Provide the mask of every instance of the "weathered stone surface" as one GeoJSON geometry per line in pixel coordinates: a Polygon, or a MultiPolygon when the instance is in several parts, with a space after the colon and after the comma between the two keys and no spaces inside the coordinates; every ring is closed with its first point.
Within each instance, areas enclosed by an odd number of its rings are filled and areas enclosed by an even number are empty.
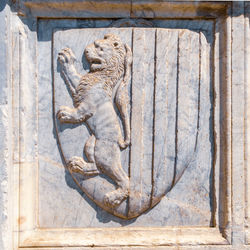
{"type": "Polygon", "coordinates": [[[9,35],[9,7],[5,5],[5,1],[0,3],[0,66],[1,64],[0,71],[0,136],[1,140],[0,141],[0,249],[8,249],[11,245],[11,213],[10,209],[11,195],[9,186],[10,184],[10,172],[9,167],[11,163],[11,143],[10,139],[11,129],[10,122],[11,124],[11,109],[10,102],[11,102],[10,95],[10,60],[9,53],[10,49],[8,45],[9,35]]]}
{"type": "MultiPolygon", "coordinates": [[[[22,0],[0,3],[0,133],[1,137],[0,148],[0,249],[89,249],[95,247],[100,249],[135,248],[150,249],[154,248],[185,249],[248,249],[250,240],[249,227],[249,173],[248,169],[249,137],[248,91],[249,77],[249,4],[245,2],[234,3],[224,2],[184,1],[180,2],[162,1],[101,1],[22,0]],[[94,156],[94,164],[101,151],[106,160],[121,158],[124,179],[129,179],[129,188],[124,188],[118,195],[107,199],[107,194],[120,188],[119,181],[110,174],[115,168],[105,170],[106,165],[93,165],[93,175],[86,177],[86,169],[81,164],[92,160],[84,150],[84,146],[91,134],[99,140],[96,127],[85,121],[79,124],[73,118],[73,111],[79,107],[74,102],[62,76],[63,72],[78,86],[78,75],[71,72],[72,68],[63,71],[62,67],[69,67],[63,61],[68,56],[72,59],[74,53],[76,71],[87,80],[89,71],[95,72],[89,63],[99,67],[103,62],[82,53],[87,48],[101,48],[106,34],[117,35],[113,42],[121,42],[127,52],[131,47],[132,65],[123,57],[120,68],[132,70],[127,87],[129,104],[128,111],[124,113],[115,101],[110,101],[110,107],[114,112],[112,124],[104,120],[101,127],[110,129],[116,120],[123,139],[127,139],[122,117],[126,113],[130,119],[131,144],[124,149],[112,150],[110,144],[115,139],[110,137],[94,156]],[[64,123],[65,114],[70,116],[68,123],[64,123]]],[[[115,77],[110,70],[105,73],[100,81],[115,77]]],[[[104,108],[99,117],[105,116],[108,110],[104,108]]],[[[94,77],[85,83],[93,84],[94,77]]],[[[118,46],[109,42],[111,48],[118,46]]],[[[121,98],[119,104],[126,103],[121,98]]],[[[94,91],[92,97],[98,97],[94,91]]]]}
{"type": "Polygon", "coordinates": [[[74,0],[69,1],[61,0],[50,1],[32,0],[25,0],[20,2],[18,7],[21,13],[26,12],[31,12],[31,14],[35,16],[52,17],[73,17],[71,16],[82,18],[122,18],[130,16],[130,1],[128,0],[118,1],[120,0],[102,1],[74,0]]]}
{"type": "MultiPolygon", "coordinates": [[[[134,35],[133,36],[136,42],[133,43],[133,47],[134,59],[133,64],[133,74],[132,78],[133,78],[132,88],[132,92],[134,96],[132,99],[132,144],[132,149],[134,148],[135,149],[134,153],[132,150],[131,154],[131,169],[130,171],[131,185],[133,185],[137,188],[139,188],[138,190],[140,190],[140,189],[138,183],[139,181],[139,184],[142,180],[142,184],[140,185],[144,185],[144,188],[141,189],[146,191],[145,188],[148,188],[148,194],[147,194],[149,198],[148,203],[148,205],[145,205],[148,202],[145,200],[143,200],[143,204],[142,202],[143,205],[144,203],[145,208],[142,208],[142,211],[149,206],[150,206],[150,199],[152,187],[151,184],[151,179],[152,163],[151,165],[152,159],[152,153],[151,153],[153,149],[152,147],[153,129],[153,124],[154,122],[152,118],[153,117],[153,113],[151,113],[151,116],[149,110],[151,109],[152,111],[150,112],[153,112],[153,105],[154,87],[154,77],[153,78],[152,74],[154,75],[154,63],[145,68],[146,67],[141,68],[143,71],[143,72],[140,72],[140,62],[142,59],[140,59],[140,54],[141,56],[140,49],[140,43],[141,45],[140,39],[139,41],[136,37],[137,35],[139,39],[141,37],[140,32],[144,32],[145,31],[138,29],[139,30],[135,29],[136,30],[133,30],[134,35]],[[141,123],[142,125],[138,125],[139,123],[135,120],[133,119],[137,119],[140,118],[136,115],[138,111],[135,110],[141,106],[135,104],[139,102],[139,99],[137,98],[141,98],[140,95],[142,88],[143,87],[139,87],[138,90],[138,97],[136,94],[136,84],[142,84],[140,83],[144,81],[145,82],[145,86],[148,86],[148,88],[150,87],[151,89],[145,96],[149,97],[149,95],[150,93],[152,97],[150,102],[150,97],[145,100],[149,101],[148,103],[148,107],[142,106],[144,111],[143,110],[141,114],[144,116],[143,113],[146,113],[148,116],[148,121],[144,119],[146,119],[147,118],[143,118],[145,122],[141,123]],[[143,175],[143,176],[140,177],[138,174],[140,171],[138,173],[138,168],[136,164],[138,164],[139,163],[137,159],[141,156],[139,155],[141,154],[137,155],[136,154],[137,151],[140,147],[145,148],[146,147],[142,145],[147,145],[146,148],[148,152],[148,153],[142,151],[142,155],[145,155],[141,167],[144,169],[148,168],[148,174],[146,171],[142,171],[143,175]],[[141,130],[136,128],[138,128],[138,126],[143,128],[144,138],[145,139],[141,140],[138,133],[141,130]],[[148,133],[147,131],[145,126],[148,126],[148,133]],[[143,79],[146,79],[144,80],[140,80],[143,75],[143,79]],[[147,73],[149,77],[148,77],[144,74],[147,73]],[[137,45],[135,44],[138,44],[138,47],[136,47],[137,45]],[[133,132],[134,131],[133,129],[135,129],[135,132],[133,132]],[[135,118],[133,118],[134,115],[135,118]],[[146,125],[143,125],[144,123],[146,125]],[[148,183],[148,184],[145,183],[149,182],[148,183]],[[138,57],[137,55],[138,52],[138,57]],[[148,158],[151,157],[150,159],[148,158]],[[150,72],[151,70],[151,74],[150,72]],[[144,71],[145,73],[143,73],[144,71]],[[138,146],[136,145],[138,144],[138,146]],[[137,178],[136,176],[137,174],[137,178]],[[136,63],[137,62],[139,63],[136,63]],[[133,113],[134,112],[136,113],[133,113]],[[149,139],[146,139],[147,138],[149,139]],[[138,140],[138,143],[137,142],[138,140]],[[144,176],[146,177],[143,177],[144,176]]],[[[56,31],[57,35],[55,36],[56,41],[54,41],[55,50],[54,59],[54,63],[56,63],[57,58],[57,54],[63,47],[67,46],[73,48],[71,49],[76,48],[75,53],[79,57],[78,60],[79,61],[83,60],[82,59],[82,52],[86,46],[86,45],[90,43],[89,39],[88,41],[87,39],[85,43],[82,42],[85,40],[85,37],[92,37],[92,42],[95,38],[96,37],[102,37],[106,32],[107,34],[108,30],[92,30],[94,31],[90,30],[71,30],[69,31],[63,31],[59,33],[58,32],[60,31],[56,31]],[[77,36],[78,38],[76,40],[72,39],[71,41],[67,38],[74,36],[70,34],[78,34],[77,36]],[[58,43],[61,44],[60,47],[56,47],[59,45],[57,45],[58,43]],[[80,36],[83,38],[79,39],[79,37],[80,36]],[[93,35],[88,35],[88,34],[92,34],[93,35]],[[78,42],[78,44],[75,43],[78,42]],[[96,33],[93,33],[94,32],[96,33]]],[[[81,126],[75,127],[73,130],[68,128],[69,129],[63,130],[63,134],[61,136],[61,144],[63,148],[65,144],[66,145],[64,150],[65,150],[64,154],[66,154],[66,158],[68,159],[73,156],[76,155],[82,155],[82,150],[84,143],[88,137],[89,132],[88,132],[85,127],[85,132],[83,131],[84,127],[81,126]],[[76,138],[78,139],[79,143],[75,142],[75,143],[72,142],[76,140],[76,138]],[[79,145],[82,145],[80,148],[79,145]],[[70,148],[71,146],[71,150],[70,148]]],[[[169,123],[170,128],[172,127],[172,132],[170,132],[167,134],[166,134],[169,139],[168,138],[169,143],[167,143],[168,147],[170,147],[167,151],[171,152],[171,150],[173,151],[172,152],[167,158],[170,159],[170,161],[168,160],[167,164],[165,165],[169,166],[169,168],[170,170],[174,168],[175,161],[174,160],[174,156],[176,152],[175,151],[175,128],[175,120],[176,112],[175,114],[176,106],[176,101],[173,101],[171,100],[176,94],[176,76],[173,76],[174,81],[171,81],[171,84],[173,84],[173,87],[172,87],[168,87],[169,98],[171,101],[167,102],[169,103],[168,105],[170,110],[168,112],[168,116],[165,116],[170,118],[169,123]],[[174,112],[173,114],[170,112],[174,112]],[[172,147],[174,149],[172,149],[171,148],[172,147]],[[173,108],[170,107],[172,106],[173,108]],[[172,121],[171,119],[172,116],[172,121]],[[171,138],[173,139],[170,139],[171,138]]],[[[56,93],[61,93],[59,94],[57,94],[55,102],[56,103],[67,105],[72,105],[71,103],[70,96],[68,94],[67,89],[66,89],[60,76],[58,73],[54,73],[57,75],[55,79],[55,83],[57,87],[56,88],[56,93]],[[63,93],[65,93],[66,94],[61,94],[63,93]],[[65,100],[69,99],[68,100],[68,101],[65,100]],[[59,81],[58,83],[56,82],[59,81]],[[60,100],[61,97],[61,102],[60,100]]],[[[173,174],[171,179],[171,174],[168,173],[168,171],[164,172],[164,166],[163,168],[163,172],[158,172],[160,173],[156,175],[160,176],[158,177],[155,179],[155,183],[158,184],[157,183],[158,178],[161,180],[162,177],[166,176],[166,178],[170,178],[168,182],[164,181],[167,183],[169,183],[169,187],[171,187],[173,174]],[[165,172],[165,176],[164,174],[165,172]]],[[[167,79],[167,82],[164,81],[166,80],[160,80],[166,78],[168,78],[170,74],[165,73],[165,76],[163,71],[163,73],[159,72],[159,77],[157,74],[157,77],[160,78],[156,80],[159,81],[164,87],[164,82],[169,84],[169,86],[171,86],[170,84],[170,80],[168,81],[167,79]]],[[[122,152],[123,159],[122,163],[126,171],[129,171],[127,170],[126,170],[128,166],[128,150],[126,154],[126,152],[122,152]],[[125,158],[125,163],[124,161],[125,158]]],[[[153,44],[154,44],[156,34],[156,30],[154,29],[150,30],[145,30],[146,33],[144,34],[147,35],[148,33],[148,37],[152,37],[150,38],[153,39],[152,45],[153,44]]],[[[204,222],[209,224],[211,219],[209,215],[210,212],[208,211],[212,208],[208,208],[210,207],[209,198],[207,201],[207,205],[204,204],[202,206],[206,205],[205,206],[205,207],[207,206],[206,211],[207,209],[208,216],[204,221],[204,222]]],[[[126,36],[124,36],[125,33],[123,32],[128,32],[128,37],[131,37],[131,30],[129,29],[127,29],[122,32],[122,30],[119,30],[119,35],[122,34],[123,34],[123,40],[127,42],[129,44],[131,44],[132,43],[128,41],[130,40],[125,40],[126,36]]],[[[152,59],[156,56],[154,51],[155,51],[154,47],[151,47],[153,48],[147,50],[147,54],[150,55],[151,53],[151,56],[149,56],[149,62],[152,62],[152,59]]],[[[176,49],[171,49],[171,51],[169,51],[169,54],[170,56],[166,58],[171,58],[172,52],[173,54],[175,50],[177,54],[177,44],[172,43],[175,44],[170,46],[166,46],[172,48],[174,45],[176,49]]],[[[209,105],[206,104],[206,102],[210,102],[209,98],[209,93],[208,91],[208,96],[203,98],[204,102],[203,106],[208,108],[207,109],[209,110],[209,105]]],[[[196,119],[193,123],[189,123],[195,128],[197,128],[197,121],[198,115],[196,115],[192,116],[196,119]]],[[[156,120],[156,126],[161,126],[154,131],[156,131],[156,139],[158,134],[157,133],[158,129],[160,130],[163,127],[164,129],[164,126],[161,125],[161,122],[157,122],[156,120]]],[[[158,147],[155,146],[156,153],[157,151],[157,150],[165,152],[164,147],[162,148],[164,149],[160,149],[160,145],[156,140],[156,145],[158,145],[158,147]]],[[[158,106],[167,101],[160,99],[159,100],[156,107],[156,112],[158,110],[158,106]],[[159,102],[160,100],[160,104],[159,102]]],[[[159,194],[158,196],[160,196],[154,201],[156,204],[164,193],[164,190],[162,190],[159,194]]],[[[159,60],[157,60],[157,64],[163,64],[164,66],[164,58],[162,63],[162,59],[159,53],[159,60]]],[[[156,169],[155,173],[157,173],[157,167],[159,167],[159,164],[157,164],[158,158],[154,158],[156,159],[155,163],[156,169]]],[[[208,179],[207,179],[209,182],[209,172],[211,171],[210,167],[207,168],[208,174],[205,174],[205,176],[208,176],[208,179]]],[[[158,186],[157,184],[156,186],[156,191],[154,192],[157,192],[157,188],[159,189],[162,182],[160,180],[158,186]]],[[[194,109],[197,109],[198,111],[198,103],[196,100],[196,105],[194,101],[194,109]]],[[[175,69],[175,68],[176,67],[172,66],[167,69],[171,72],[171,71],[175,69]]],[[[179,141],[180,143],[181,141],[183,145],[187,144],[185,142],[186,139],[184,137],[184,143],[181,138],[179,141]]],[[[130,200],[130,206],[132,206],[131,210],[132,208],[133,210],[133,205],[132,205],[133,200],[134,199],[130,200]]],[[[202,222],[197,222],[201,219],[196,220],[198,219],[196,218],[193,223],[200,223],[202,222]]],[[[54,217],[53,213],[55,213],[57,211],[55,208],[54,212],[53,212],[49,213],[54,217]]],[[[47,203],[46,201],[39,204],[41,204],[41,206],[43,206],[47,203]]],[[[193,75],[198,79],[199,73],[193,75]]],[[[48,145],[46,141],[47,141],[47,138],[44,142],[47,148],[48,145]]],[[[185,154],[182,153],[179,155],[185,158],[185,154]]],[[[153,224],[154,225],[159,225],[158,222],[155,221],[153,224]],[[158,224],[155,224],[156,223],[158,224]]],[[[167,30],[165,31],[170,33],[168,34],[172,34],[173,32],[169,30],[170,31],[167,30]]],[[[49,86],[45,87],[44,87],[41,89],[47,90],[49,86]]],[[[155,154],[155,157],[159,157],[159,159],[161,159],[161,155],[157,156],[157,154],[155,154]]],[[[211,159],[208,158],[208,163],[210,160],[210,164],[207,165],[211,166],[211,159]]],[[[177,56],[175,62],[172,62],[175,60],[172,60],[171,64],[172,63],[177,63],[177,56]]],[[[80,62],[78,65],[78,69],[82,68],[81,67],[80,62]]],[[[208,125],[206,129],[205,127],[204,130],[207,129],[205,130],[209,131],[209,127],[208,125]]],[[[42,207],[41,211],[47,210],[44,206],[44,208],[42,207]]],[[[199,60],[199,53],[197,53],[197,60],[199,60]]],[[[198,86],[197,88],[196,86],[197,90],[197,94],[196,98],[198,98],[198,86]]],[[[187,163],[186,164],[189,165],[188,161],[189,162],[191,160],[186,159],[187,163]]],[[[190,37],[193,34],[195,35],[197,33],[191,33],[190,32],[190,37]]],[[[112,32],[114,33],[117,31],[113,29],[112,28],[112,32]]],[[[53,149],[51,148],[52,149],[48,151],[51,151],[54,156],[53,149]]],[[[48,125],[45,125],[44,128],[45,129],[47,129],[48,125]]],[[[196,136],[194,133],[194,141],[196,140],[196,136]]],[[[183,80],[181,80],[181,85],[183,81],[184,84],[186,82],[183,80]]],[[[187,153],[186,155],[192,155],[192,153],[187,153]]],[[[177,172],[176,177],[178,179],[179,179],[178,174],[177,172]]],[[[205,118],[203,118],[209,120],[209,116],[205,118]]],[[[42,142],[45,138],[41,137],[42,142]]],[[[45,218],[44,217],[41,213],[41,218],[45,218]]],[[[145,41],[149,39],[146,36],[145,38],[146,39],[145,41]]],[[[181,115],[183,112],[183,111],[179,111],[181,115]]],[[[209,189],[209,183],[207,188],[204,189],[209,189]]],[[[47,123],[45,124],[47,124],[49,120],[47,117],[47,123]]],[[[135,208],[135,211],[132,213],[137,213],[135,208]]],[[[47,113],[49,116],[46,117],[52,116],[52,114],[50,115],[47,113]]],[[[184,165],[184,169],[185,168],[188,166],[184,165]]],[[[165,188],[166,192],[168,189],[169,188],[165,188]]],[[[79,222],[78,220],[79,225],[81,224],[80,220],[79,222]]],[[[160,45],[157,46],[161,46],[160,43],[156,43],[160,45]]],[[[208,143],[209,145],[209,141],[205,143],[207,144],[208,143]]],[[[210,155],[206,153],[207,157],[208,156],[210,155]]],[[[136,202],[138,202],[137,198],[135,201],[136,202]]],[[[164,67],[162,67],[162,70],[164,70],[164,67]]],[[[41,81],[42,84],[45,81],[41,81]]],[[[201,122],[205,124],[207,122],[201,122]]],[[[43,188],[40,188],[40,190],[43,190],[43,188]]],[[[209,194],[207,194],[207,197],[209,197],[209,194]]],[[[153,218],[152,216],[152,220],[156,220],[153,218]]],[[[208,81],[209,81],[207,77],[206,79],[208,81]]],[[[43,114],[43,112],[39,112],[42,114],[43,114]]],[[[169,129],[167,130],[171,131],[171,129],[169,129]]],[[[187,138],[188,136],[190,140],[191,139],[188,135],[187,138]]],[[[159,41],[161,40],[158,37],[159,41]]],[[[206,112],[209,114],[209,111],[206,112]]],[[[159,116],[165,117],[162,115],[159,116]]],[[[175,188],[178,189],[178,186],[175,188]]],[[[42,197],[44,196],[41,193],[42,197]]],[[[164,30],[161,31],[162,32],[164,32],[164,30]]],[[[156,92],[158,91],[156,88],[156,92]]],[[[42,127],[40,128],[43,128],[43,126],[41,125],[42,127]]],[[[159,135],[161,134],[159,131],[159,135]]],[[[206,168],[205,164],[204,167],[205,168],[206,168]]],[[[137,210],[139,209],[139,211],[140,211],[139,207],[137,210]]],[[[159,34],[160,32],[160,30],[159,29],[159,34]]],[[[144,98],[146,97],[141,96],[144,98]]],[[[207,132],[209,136],[209,134],[207,131],[206,134],[207,132]]],[[[183,59],[185,57],[184,55],[183,59]]],[[[199,80],[197,80],[196,81],[197,82],[199,80]]],[[[50,84],[50,82],[47,83],[50,84]]],[[[190,133],[193,134],[193,132],[190,133]]],[[[44,143],[40,144],[43,145],[43,144],[44,143]]],[[[183,166],[183,164],[180,165],[183,166]]],[[[177,191],[176,191],[177,193],[179,192],[177,191]]],[[[191,194],[190,194],[191,196],[193,195],[191,194]]],[[[129,215],[132,216],[132,215],[133,214],[129,215]]],[[[146,219],[149,220],[149,219],[150,218],[146,219]]],[[[49,220],[50,222],[52,221],[50,220],[49,220]]],[[[178,32],[177,30],[177,32],[176,35],[178,32]]],[[[160,68],[159,65],[158,67],[160,68]]],[[[158,117],[158,112],[157,115],[158,117]]],[[[185,124],[184,127],[186,126],[185,124]]],[[[198,196],[197,198],[199,199],[198,196]]],[[[197,202],[199,203],[198,200],[197,202]]],[[[55,70],[57,70],[56,68],[55,70]]],[[[44,99],[43,97],[42,99],[44,99]]],[[[204,113],[206,113],[205,111],[204,113]]],[[[42,132],[41,134],[43,134],[42,132]]],[[[53,145],[52,147],[54,147],[53,145]]],[[[190,148],[192,148],[191,146],[190,148]]],[[[144,150],[146,149],[142,149],[144,150]]],[[[181,152],[181,148],[180,151],[181,152]]],[[[51,157],[53,157],[52,155],[51,157]]],[[[145,197],[147,197],[146,195],[145,197]]],[[[144,199],[146,198],[142,198],[144,199]]],[[[198,207],[197,209],[199,209],[198,207]]],[[[174,210],[176,210],[175,208],[174,210]]],[[[46,214],[48,214],[47,212],[46,214]]],[[[195,218],[194,216],[193,218],[195,218]]],[[[43,56],[42,57],[43,59],[43,56]]],[[[205,64],[205,61],[204,62],[205,64]]],[[[199,63],[198,64],[199,66],[199,63]]],[[[157,98],[157,95],[156,96],[157,98]]],[[[202,132],[202,129],[201,130],[202,132]]],[[[193,150],[194,152],[194,149],[193,150]]],[[[46,157],[47,159],[47,156],[46,157]]],[[[143,192],[144,194],[144,191],[143,192]]],[[[157,198],[157,195],[156,196],[157,198]]]]}

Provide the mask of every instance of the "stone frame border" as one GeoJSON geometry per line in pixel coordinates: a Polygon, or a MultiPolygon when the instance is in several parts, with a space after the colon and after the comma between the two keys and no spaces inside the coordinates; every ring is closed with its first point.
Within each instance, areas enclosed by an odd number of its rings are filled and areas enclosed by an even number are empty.
{"type": "MultiPolygon", "coordinates": [[[[245,112],[245,92],[247,77],[245,60],[247,60],[246,51],[244,42],[247,36],[247,21],[244,17],[244,8],[248,3],[241,2],[235,3],[193,2],[135,1],[124,1],[120,6],[119,1],[102,1],[106,5],[105,13],[97,13],[101,6],[95,5],[92,14],[78,9],[80,1],[71,1],[71,5],[62,10],[58,2],[54,0],[50,1],[51,6],[55,11],[55,16],[48,16],[47,1],[18,1],[16,5],[19,16],[12,15],[9,21],[13,29],[9,36],[13,46],[11,63],[12,67],[11,75],[12,89],[12,110],[13,154],[11,175],[13,176],[11,184],[14,200],[13,205],[14,219],[14,245],[21,247],[93,247],[142,246],[147,247],[204,245],[209,246],[213,245],[213,249],[221,249],[223,245],[235,245],[244,244],[246,239],[249,245],[250,234],[244,229],[245,210],[243,205],[247,200],[245,196],[245,186],[237,184],[244,180],[246,169],[244,158],[245,112]],[[162,18],[167,19],[182,18],[215,19],[214,69],[215,103],[216,154],[215,173],[220,178],[215,185],[220,208],[217,227],[213,228],[134,228],[96,229],[38,229],[36,223],[36,206],[33,201],[36,201],[37,169],[38,164],[37,151],[37,121],[38,117],[37,102],[37,88],[33,89],[29,88],[29,81],[37,81],[36,55],[37,53],[36,42],[37,17],[56,18],[70,17],[79,18],[138,18],[162,18]],[[29,56],[35,60],[28,70],[22,66],[27,65],[29,56]],[[27,118],[36,121],[33,127],[27,122],[27,118]],[[23,27],[23,23],[28,23],[29,28],[23,27]],[[26,195],[20,199],[19,193],[26,195]],[[118,13],[111,11],[117,8],[118,13]],[[146,6],[150,4],[150,12],[146,6]],[[20,24],[15,26],[14,21],[20,24]],[[245,33],[241,30],[245,27],[245,33]]],[[[89,1],[81,1],[84,10],[88,9],[89,1]]]]}

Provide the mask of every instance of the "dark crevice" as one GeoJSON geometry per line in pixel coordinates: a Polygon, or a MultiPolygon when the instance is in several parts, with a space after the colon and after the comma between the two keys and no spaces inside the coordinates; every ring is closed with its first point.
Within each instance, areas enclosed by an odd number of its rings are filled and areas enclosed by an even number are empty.
{"type": "Polygon", "coordinates": [[[198,139],[199,135],[200,125],[200,97],[201,81],[201,33],[199,33],[199,74],[198,78],[199,76],[198,83],[198,105],[197,122],[197,130],[196,135],[195,148],[195,152],[197,149],[198,139]]]}
{"type": "Polygon", "coordinates": [[[178,151],[178,108],[179,90],[179,55],[180,51],[179,42],[179,33],[178,31],[177,46],[177,67],[176,84],[176,111],[175,128],[175,154],[174,169],[172,185],[172,187],[174,186],[176,179],[177,169],[178,151]]]}
{"type": "Polygon", "coordinates": [[[152,175],[151,185],[152,185],[150,201],[150,207],[152,207],[154,191],[154,163],[155,141],[155,132],[156,134],[155,127],[155,112],[156,114],[155,108],[155,104],[156,86],[156,78],[157,56],[157,29],[155,29],[155,38],[154,55],[154,82],[153,99],[153,121],[152,138],[152,170],[151,177],[152,175]]]}
{"type": "MultiPolygon", "coordinates": [[[[132,101],[133,103],[132,96],[132,83],[130,86],[130,115],[129,113],[130,119],[130,131],[132,127],[131,121],[132,115],[132,101]]],[[[129,153],[129,157],[128,174],[129,179],[131,176],[131,159],[132,145],[130,145],[129,153]]],[[[133,55],[134,43],[134,29],[132,29],[131,47],[131,49],[133,55]]],[[[127,203],[127,209],[126,213],[127,215],[128,216],[130,204],[130,200],[128,196],[127,203]]],[[[131,84],[133,81],[133,61],[132,59],[131,70],[131,84]]],[[[131,135],[131,142],[132,140],[132,133],[131,135]]]]}

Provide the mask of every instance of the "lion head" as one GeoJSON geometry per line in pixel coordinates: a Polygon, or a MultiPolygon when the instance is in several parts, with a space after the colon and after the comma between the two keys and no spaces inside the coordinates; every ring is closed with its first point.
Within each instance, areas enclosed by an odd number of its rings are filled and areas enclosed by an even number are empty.
{"type": "Polygon", "coordinates": [[[124,45],[121,41],[119,37],[113,34],[106,34],[103,39],[97,40],[93,43],[87,46],[84,52],[85,55],[90,65],[90,71],[92,72],[106,70],[119,73],[122,74],[124,71],[124,64],[126,53],[126,49],[124,45]]]}

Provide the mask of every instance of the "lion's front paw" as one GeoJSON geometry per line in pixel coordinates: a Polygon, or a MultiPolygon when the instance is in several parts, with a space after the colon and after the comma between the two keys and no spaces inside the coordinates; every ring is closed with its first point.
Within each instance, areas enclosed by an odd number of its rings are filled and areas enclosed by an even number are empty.
{"type": "Polygon", "coordinates": [[[67,165],[68,169],[72,171],[72,172],[81,173],[83,172],[83,166],[86,164],[81,157],[73,156],[75,157],[73,157],[68,161],[67,165]]]}
{"type": "Polygon", "coordinates": [[[70,48],[66,48],[64,49],[58,53],[58,60],[61,66],[61,70],[66,74],[72,73],[73,71],[73,73],[75,72],[75,68],[74,64],[76,60],[76,58],[74,54],[70,48]]]}
{"type": "Polygon", "coordinates": [[[57,117],[60,122],[63,123],[72,122],[73,120],[72,113],[72,109],[68,107],[64,106],[62,107],[60,107],[60,109],[57,113],[57,117]]]}
{"type": "Polygon", "coordinates": [[[70,48],[65,48],[61,50],[58,54],[58,60],[62,65],[67,64],[73,64],[76,60],[76,58],[74,54],[70,48]]]}

